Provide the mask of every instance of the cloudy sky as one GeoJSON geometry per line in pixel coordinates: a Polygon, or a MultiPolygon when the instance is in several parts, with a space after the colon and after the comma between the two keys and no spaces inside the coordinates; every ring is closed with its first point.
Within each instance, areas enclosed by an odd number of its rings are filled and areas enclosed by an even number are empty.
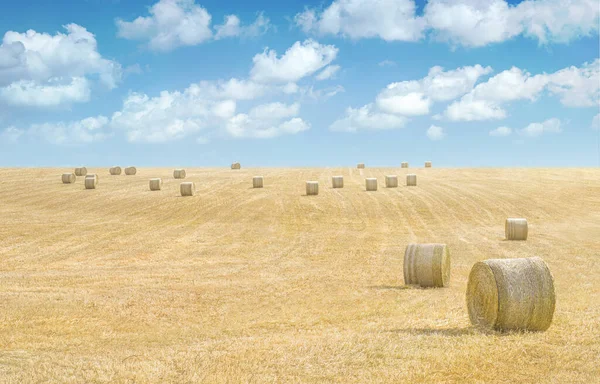
{"type": "Polygon", "coordinates": [[[403,160],[417,165],[429,159],[437,166],[599,166],[600,123],[600,0],[336,0],[293,2],[278,1],[156,0],[74,0],[68,6],[42,0],[23,0],[0,8],[0,166],[136,165],[141,166],[227,166],[234,160],[246,166],[343,166],[363,162],[370,166],[398,166],[403,160]]]}

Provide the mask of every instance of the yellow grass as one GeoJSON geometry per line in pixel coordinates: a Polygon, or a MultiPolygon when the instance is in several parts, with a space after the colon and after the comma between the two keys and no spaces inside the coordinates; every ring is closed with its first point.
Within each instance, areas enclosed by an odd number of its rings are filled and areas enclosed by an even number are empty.
{"type": "MultiPolygon", "coordinates": [[[[62,184],[59,176],[70,169],[0,169],[0,383],[99,383],[282,382],[430,383],[434,382],[591,383],[600,378],[600,171],[592,169],[520,169],[492,170],[370,168],[359,170],[352,168],[313,169],[187,169],[187,180],[197,182],[195,197],[179,197],[179,180],[172,179],[172,169],[139,169],[137,176],[104,178],[96,190],[84,190],[82,176],[72,185],[62,184]],[[473,263],[490,258],[542,256],[554,274],[557,299],[554,321],[546,333],[482,333],[471,327],[465,303],[466,280],[473,263]],[[403,256],[407,243],[447,243],[452,256],[452,276],[449,289],[423,289],[403,286],[403,256]],[[418,174],[419,185],[366,193],[364,178],[396,173],[402,178],[409,172],[418,174]],[[508,217],[527,217],[530,226],[527,242],[504,241],[504,220],[508,217]],[[320,180],[319,196],[305,196],[305,180],[320,180]],[[270,181],[263,189],[253,189],[248,181],[258,173],[270,181]],[[147,185],[150,177],[163,177],[163,191],[150,192],[147,185]],[[331,189],[331,175],[344,175],[344,189],[331,189]]],[[[106,168],[89,168],[89,173],[107,174],[106,168]]]]}

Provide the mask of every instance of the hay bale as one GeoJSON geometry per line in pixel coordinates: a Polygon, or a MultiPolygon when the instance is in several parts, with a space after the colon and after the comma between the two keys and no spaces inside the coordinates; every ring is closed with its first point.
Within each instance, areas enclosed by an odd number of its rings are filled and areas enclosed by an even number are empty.
{"type": "Polygon", "coordinates": [[[136,167],[132,166],[128,167],[126,167],[124,171],[125,173],[125,175],[134,175],[138,172],[137,171],[136,167]]]}
{"type": "Polygon", "coordinates": [[[408,162],[402,162],[401,164],[401,168],[409,168],[409,166],[408,162]]]}
{"type": "Polygon", "coordinates": [[[417,184],[417,178],[416,174],[408,174],[406,177],[406,185],[409,186],[416,186],[417,184]]]}
{"type": "Polygon", "coordinates": [[[483,328],[499,330],[516,330],[545,331],[551,324],[555,307],[555,294],[553,277],[546,263],[539,256],[530,258],[504,259],[489,259],[475,264],[470,272],[467,287],[466,298],[469,315],[472,324],[483,328]]]}
{"type": "Polygon", "coordinates": [[[149,188],[151,191],[155,191],[163,189],[162,188],[163,182],[161,178],[153,178],[149,180],[149,188]]]}
{"type": "Polygon", "coordinates": [[[241,169],[241,166],[239,162],[234,162],[236,163],[232,163],[231,167],[232,171],[234,169],[241,169]]]}
{"type": "Polygon", "coordinates": [[[343,188],[344,185],[344,181],[343,176],[332,176],[332,187],[335,188],[343,188]]]}
{"type": "Polygon", "coordinates": [[[173,173],[173,177],[176,179],[185,179],[186,177],[186,171],[183,169],[175,169],[173,173]]]}
{"type": "Polygon", "coordinates": [[[76,176],[86,176],[87,174],[87,168],[85,167],[77,167],[79,168],[75,168],[74,172],[76,176]]]}
{"type": "Polygon", "coordinates": [[[505,236],[506,240],[527,240],[528,232],[528,226],[526,218],[507,218],[505,222],[505,236]]]}
{"type": "Polygon", "coordinates": [[[377,179],[375,178],[367,178],[365,179],[366,183],[366,190],[369,191],[377,191],[377,179]]]}
{"type": "Polygon", "coordinates": [[[385,183],[387,188],[397,188],[398,186],[398,179],[397,175],[386,175],[385,178],[385,183]]]}
{"type": "Polygon", "coordinates": [[[184,182],[180,184],[180,190],[181,196],[193,196],[195,193],[195,186],[194,182],[184,182]]]}
{"type": "Polygon", "coordinates": [[[98,175],[96,174],[89,174],[91,175],[86,175],[84,182],[85,189],[95,189],[98,184],[98,175]]]}
{"type": "Polygon", "coordinates": [[[122,171],[121,167],[117,166],[116,166],[109,168],[110,175],[119,175],[123,172],[122,171]]]}
{"type": "Polygon", "coordinates": [[[365,164],[363,163],[358,163],[357,166],[358,169],[363,169],[365,168],[365,164]]]}
{"type": "Polygon", "coordinates": [[[449,249],[445,244],[419,244],[411,243],[406,248],[404,258],[404,280],[406,285],[418,285],[422,287],[444,287],[449,286],[451,266],[451,261],[449,249]]]}
{"type": "Polygon", "coordinates": [[[254,176],[253,179],[253,188],[263,188],[263,183],[264,181],[263,176],[254,176]]]}
{"type": "Polygon", "coordinates": [[[431,168],[432,163],[430,162],[432,161],[426,161],[425,164],[425,168],[431,168]]]}
{"type": "Polygon", "coordinates": [[[318,189],[319,185],[318,181],[306,181],[306,195],[318,195],[319,187],[318,189]]]}
{"type": "Polygon", "coordinates": [[[75,182],[76,180],[76,175],[73,173],[65,173],[63,174],[62,175],[62,183],[66,184],[70,184],[75,182]]]}

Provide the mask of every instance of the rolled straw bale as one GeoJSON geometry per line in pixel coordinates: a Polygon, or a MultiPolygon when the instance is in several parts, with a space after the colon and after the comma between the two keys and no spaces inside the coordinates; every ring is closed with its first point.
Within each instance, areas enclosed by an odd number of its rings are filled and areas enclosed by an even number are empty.
{"type": "Polygon", "coordinates": [[[241,169],[241,166],[239,162],[234,162],[236,163],[232,163],[231,168],[232,169],[241,169]]]}
{"type": "Polygon", "coordinates": [[[483,328],[499,330],[519,330],[542,331],[547,330],[552,321],[555,308],[555,294],[553,277],[546,263],[539,256],[529,258],[503,259],[489,259],[475,264],[469,275],[466,296],[467,305],[470,319],[473,324],[483,328]]]}
{"type": "Polygon", "coordinates": [[[194,182],[184,182],[180,184],[180,190],[181,196],[193,196],[195,193],[195,186],[194,182]]]}
{"type": "Polygon", "coordinates": [[[161,178],[153,178],[149,180],[149,188],[151,191],[155,191],[163,189],[162,188],[163,182],[161,178]]]}
{"type": "Polygon", "coordinates": [[[186,177],[186,171],[183,169],[175,169],[173,173],[173,177],[176,179],[185,179],[186,177]]]}
{"type": "Polygon", "coordinates": [[[369,191],[377,191],[377,178],[367,178],[365,179],[366,183],[366,190],[369,191]]]}
{"type": "Polygon", "coordinates": [[[407,162],[402,162],[401,164],[401,168],[409,168],[409,163],[407,162]]]}
{"type": "Polygon", "coordinates": [[[253,177],[253,188],[263,188],[263,184],[264,180],[263,181],[263,176],[257,176],[253,177]]]}
{"type": "Polygon", "coordinates": [[[124,171],[125,173],[125,175],[134,175],[138,172],[137,171],[136,167],[132,166],[128,167],[126,167],[124,171]]]}
{"type": "Polygon", "coordinates": [[[397,175],[386,175],[385,178],[385,183],[387,188],[394,188],[398,187],[398,179],[397,175]]]}
{"type": "Polygon", "coordinates": [[[85,189],[95,189],[98,184],[98,178],[97,174],[90,174],[85,176],[84,183],[85,189]]]}
{"type": "Polygon", "coordinates": [[[404,280],[406,285],[419,285],[422,287],[444,287],[448,286],[450,280],[451,262],[450,253],[446,244],[419,244],[411,243],[406,248],[404,258],[404,280]]]}
{"type": "Polygon", "coordinates": [[[306,184],[306,195],[318,195],[319,185],[318,181],[307,181],[306,184]]]}
{"type": "Polygon", "coordinates": [[[365,164],[363,163],[359,163],[358,165],[357,163],[357,168],[359,169],[363,169],[365,168],[365,164]]]}
{"type": "Polygon", "coordinates": [[[77,167],[79,168],[75,168],[74,172],[76,176],[86,176],[87,174],[87,168],[85,167],[77,167]]]}
{"type": "Polygon", "coordinates": [[[506,240],[527,240],[528,232],[528,226],[526,218],[507,218],[505,222],[505,236],[506,240]]]}
{"type": "Polygon", "coordinates": [[[431,161],[426,161],[425,164],[425,168],[431,168],[432,164],[431,161]]]}
{"type": "Polygon", "coordinates": [[[65,173],[63,174],[62,175],[62,182],[65,184],[70,184],[75,182],[76,180],[76,175],[73,173],[65,173]]]}
{"type": "Polygon", "coordinates": [[[416,186],[417,184],[417,175],[415,174],[408,174],[406,177],[406,185],[409,186],[416,186]]]}
{"type": "Polygon", "coordinates": [[[344,181],[343,176],[332,176],[332,187],[335,188],[343,188],[344,185],[344,181]]]}
{"type": "Polygon", "coordinates": [[[123,172],[122,171],[121,167],[117,166],[116,166],[109,168],[110,175],[119,175],[123,172]]]}

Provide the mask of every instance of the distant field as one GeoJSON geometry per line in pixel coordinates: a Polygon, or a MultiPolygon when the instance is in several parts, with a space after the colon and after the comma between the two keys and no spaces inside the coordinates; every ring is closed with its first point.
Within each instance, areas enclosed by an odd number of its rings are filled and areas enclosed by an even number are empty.
{"type": "Polygon", "coordinates": [[[600,169],[359,169],[349,168],[295,169],[187,169],[187,181],[196,181],[196,197],[181,197],[171,169],[139,169],[136,176],[110,176],[107,168],[87,170],[100,176],[97,190],[84,190],[82,176],[72,185],[62,185],[60,175],[69,169],[0,169],[0,383],[120,383],[353,382],[436,383],[440,382],[589,383],[600,381],[600,169]],[[508,258],[542,256],[554,275],[557,300],[553,325],[544,333],[483,333],[470,326],[465,301],[466,280],[473,263],[489,258],[508,258]],[[453,260],[450,288],[428,289],[405,287],[402,275],[404,249],[409,242],[447,242],[453,260]],[[529,239],[525,242],[504,242],[504,219],[523,216],[529,220],[529,239]],[[319,196],[305,196],[305,180],[320,180],[319,196]],[[388,189],[383,186],[385,174],[399,174],[400,188],[388,189]],[[163,177],[163,191],[150,192],[147,184],[150,177],[163,177]],[[366,193],[364,177],[378,177],[380,190],[366,193]],[[344,175],[344,189],[331,189],[331,175],[344,175]],[[405,187],[406,173],[418,174],[418,187],[405,187]],[[251,189],[253,175],[264,175],[264,189],[251,189]]]}

